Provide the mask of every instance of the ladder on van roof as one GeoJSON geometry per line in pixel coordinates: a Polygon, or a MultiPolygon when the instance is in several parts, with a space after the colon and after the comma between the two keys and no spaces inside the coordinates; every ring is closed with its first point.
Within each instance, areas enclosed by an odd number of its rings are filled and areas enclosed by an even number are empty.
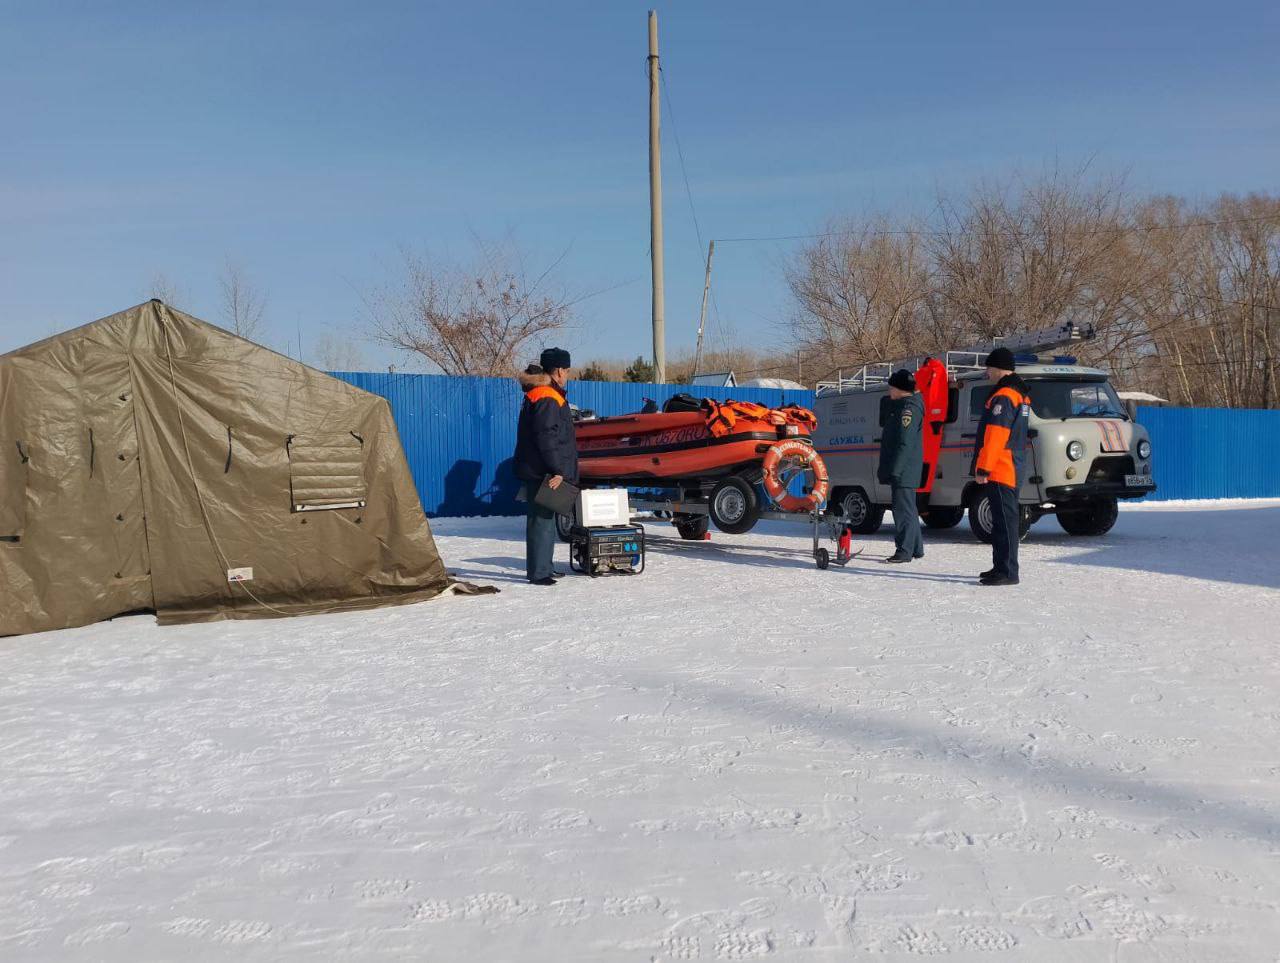
{"type": "MultiPolygon", "coordinates": [[[[1034,331],[1021,332],[945,352],[941,358],[949,375],[983,370],[986,356],[997,347],[1006,347],[1016,355],[1033,355],[1072,343],[1090,340],[1096,336],[1092,325],[1080,325],[1073,322],[1065,322],[1059,325],[1034,331]]],[[[885,386],[893,372],[901,368],[918,369],[931,355],[921,355],[892,361],[875,362],[864,365],[847,375],[842,371],[837,371],[835,380],[821,380],[816,387],[817,393],[840,393],[847,390],[862,390],[885,386]]]]}

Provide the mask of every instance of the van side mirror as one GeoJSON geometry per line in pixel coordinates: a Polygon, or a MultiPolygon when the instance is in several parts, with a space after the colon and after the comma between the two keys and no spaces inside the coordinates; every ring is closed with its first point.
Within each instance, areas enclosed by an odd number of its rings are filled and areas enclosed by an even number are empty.
{"type": "Polygon", "coordinates": [[[953,424],[958,420],[959,412],[959,389],[951,386],[948,390],[948,397],[945,424],[953,424]]]}
{"type": "Polygon", "coordinates": [[[879,405],[879,425],[882,429],[887,426],[891,418],[890,411],[892,399],[886,394],[881,397],[879,405]]]}

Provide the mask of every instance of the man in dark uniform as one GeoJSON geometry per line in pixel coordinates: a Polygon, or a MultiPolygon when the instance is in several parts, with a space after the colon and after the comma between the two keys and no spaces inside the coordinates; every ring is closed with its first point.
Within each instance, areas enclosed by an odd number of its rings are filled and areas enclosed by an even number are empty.
{"type": "Polygon", "coordinates": [[[566,391],[571,360],[568,352],[559,348],[548,348],[542,352],[539,365],[532,365],[518,377],[525,396],[519,418],[515,456],[515,474],[523,481],[528,508],[526,532],[526,575],[531,584],[550,587],[564,573],[553,570],[553,558],[557,535],[554,512],[536,503],[534,496],[544,481],[553,490],[566,483],[577,486],[579,481],[575,431],[566,391]]]}
{"type": "Polygon", "coordinates": [[[986,359],[987,375],[997,386],[988,400],[976,435],[974,461],[975,480],[991,498],[993,567],[980,575],[980,584],[988,586],[1016,585],[1019,581],[1018,552],[1021,512],[1018,493],[1023,479],[1030,403],[1025,383],[1015,374],[1015,361],[1010,349],[1000,347],[991,352],[986,359]]]}
{"type": "Polygon", "coordinates": [[[891,375],[882,431],[878,476],[880,482],[891,487],[893,516],[895,531],[895,553],[884,561],[891,563],[904,563],[923,557],[924,549],[915,491],[920,485],[923,468],[923,438],[924,404],[916,390],[915,378],[903,368],[891,375]]]}

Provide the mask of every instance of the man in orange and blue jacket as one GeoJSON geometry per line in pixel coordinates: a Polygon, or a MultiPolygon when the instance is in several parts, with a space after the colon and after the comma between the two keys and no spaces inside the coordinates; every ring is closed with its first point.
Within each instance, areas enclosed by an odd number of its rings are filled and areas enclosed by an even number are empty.
{"type": "Polygon", "coordinates": [[[996,388],[988,400],[976,434],[974,464],[975,479],[989,499],[992,515],[993,567],[980,575],[980,584],[987,586],[1017,585],[1019,581],[1018,548],[1020,537],[1020,516],[1019,489],[1023,478],[1030,404],[1025,383],[1015,373],[1015,359],[1010,349],[999,347],[990,353],[985,361],[988,378],[996,382],[996,388]]]}

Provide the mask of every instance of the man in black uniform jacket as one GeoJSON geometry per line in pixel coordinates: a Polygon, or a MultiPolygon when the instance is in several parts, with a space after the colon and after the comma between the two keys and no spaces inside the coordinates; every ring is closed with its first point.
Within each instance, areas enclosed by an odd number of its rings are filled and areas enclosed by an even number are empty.
{"type": "Polygon", "coordinates": [[[923,557],[924,549],[915,491],[920,485],[923,468],[923,438],[924,404],[916,389],[914,377],[906,369],[894,373],[890,379],[882,433],[878,477],[880,483],[891,486],[893,519],[895,528],[895,553],[884,561],[891,563],[904,563],[923,557]]]}

